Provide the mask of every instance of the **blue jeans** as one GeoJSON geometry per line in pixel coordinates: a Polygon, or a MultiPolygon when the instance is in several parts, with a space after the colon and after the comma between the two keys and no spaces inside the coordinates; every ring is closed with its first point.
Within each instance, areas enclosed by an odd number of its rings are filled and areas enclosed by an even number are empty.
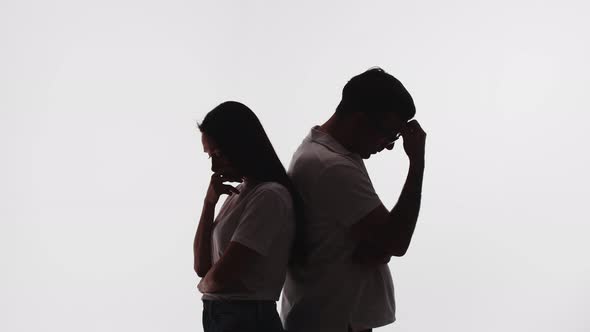
{"type": "Polygon", "coordinates": [[[203,300],[203,326],[205,332],[284,332],[276,307],[275,301],[221,301],[203,300]]]}

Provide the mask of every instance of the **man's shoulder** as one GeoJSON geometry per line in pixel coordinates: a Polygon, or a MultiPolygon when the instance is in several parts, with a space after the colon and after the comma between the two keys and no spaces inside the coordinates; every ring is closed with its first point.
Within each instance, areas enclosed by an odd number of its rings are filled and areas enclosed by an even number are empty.
{"type": "Polygon", "coordinates": [[[302,143],[293,156],[291,163],[290,172],[293,173],[320,173],[331,168],[346,167],[355,167],[357,166],[353,159],[348,156],[336,153],[323,145],[312,141],[302,143]]]}

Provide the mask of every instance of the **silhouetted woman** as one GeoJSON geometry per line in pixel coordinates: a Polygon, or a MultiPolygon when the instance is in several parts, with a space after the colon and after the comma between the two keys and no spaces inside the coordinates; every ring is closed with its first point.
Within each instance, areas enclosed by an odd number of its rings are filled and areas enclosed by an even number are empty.
{"type": "Polygon", "coordinates": [[[295,237],[299,203],[296,193],[261,124],[255,114],[246,106],[240,103],[229,101],[221,104],[208,113],[199,126],[201,132],[204,151],[211,159],[213,174],[210,181],[194,243],[194,268],[201,280],[197,288],[203,293],[203,324],[205,332],[220,331],[283,331],[276,307],[284,281],[295,237]],[[229,195],[215,219],[215,207],[220,196],[225,194],[229,195]],[[242,182],[236,188],[227,182],[242,182]]]}

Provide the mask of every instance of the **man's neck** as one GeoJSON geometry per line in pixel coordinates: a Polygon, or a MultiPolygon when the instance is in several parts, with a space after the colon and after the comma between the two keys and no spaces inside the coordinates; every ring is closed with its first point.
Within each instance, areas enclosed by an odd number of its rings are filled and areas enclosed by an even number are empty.
{"type": "Polygon", "coordinates": [[[350,151],[352,151],[351,147],[353,139],[354,138],[350,135],[352,127],[347,118],[340,117],[335,114],[323,124],[319,126],[319,130],[329,135],[337,142],[345,148],[350,151]]]}

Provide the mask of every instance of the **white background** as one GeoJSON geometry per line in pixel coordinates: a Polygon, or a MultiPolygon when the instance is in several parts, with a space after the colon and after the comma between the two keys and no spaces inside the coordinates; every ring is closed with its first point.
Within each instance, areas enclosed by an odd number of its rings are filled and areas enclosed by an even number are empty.
{"type": "MultiPolygon", "coordinates": [[[[376,64],[402,80],[416,101],[418,119],[429,134],[422,214],[408,255],[390,262],[396,285],[399,321],[381,331],[590,331],[589,189],[590,185],[588,143],[590,69],[589,6],[585,1],[251,1],[77,1],[1,0],[0,5],[0,291],[0,331],[201,331],[201,305],[192,266],[192,242],[210,170],[195,123],[222,100],[241,100],[258,114],[285,165],[311,126],[327,120],[337,105],[345,81],[376,64]]],[[[400,147],[372,158],[367,164],[378,193],[390,208],[396,201],[408,164],[400,147]]]]}

